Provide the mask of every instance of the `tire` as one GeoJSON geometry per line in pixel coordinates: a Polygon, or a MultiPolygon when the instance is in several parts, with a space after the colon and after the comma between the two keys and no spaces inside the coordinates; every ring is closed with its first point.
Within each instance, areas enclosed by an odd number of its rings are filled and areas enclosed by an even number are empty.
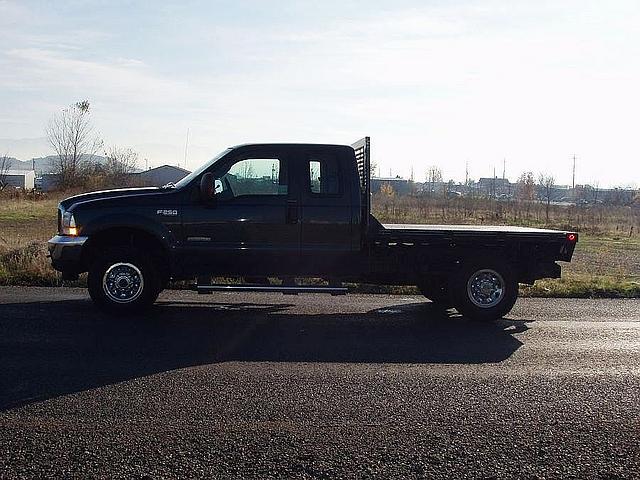
{"type": "Polygon", "coordinates": [[[518,285],[517,278],[513,269],[508,263],[497,259],[486,259],[473,261],[463,266],[456,276],[453,283],[454,307],[463,315],[473,320],[488,322],[496,320],[501,318],[511,311],[517,299],[518,293],[518,285]]]}
{"type": "Polygon", "coordinates": [[[99,254],[94,260],[89,269],[87,282],[90,296],[96,306],[103,310],[114,313],[125,313],[138,312],[150,307],[155,301],[162,288],[158,271],[151,259],[135,248],[127,247],[109,249],[99,254]]]}

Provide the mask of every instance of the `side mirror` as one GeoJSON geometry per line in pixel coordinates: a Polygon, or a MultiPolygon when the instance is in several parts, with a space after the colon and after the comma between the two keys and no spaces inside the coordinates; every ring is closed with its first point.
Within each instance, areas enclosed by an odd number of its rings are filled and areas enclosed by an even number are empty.
{"type": "Polygon", "coordinates": [[[203,201],[209,201],[213,198],[215,194],[214,187],[214,178],[212,173],[209,172],[204,174],[201,178],[200,185],[200,196],[203,201]]]}

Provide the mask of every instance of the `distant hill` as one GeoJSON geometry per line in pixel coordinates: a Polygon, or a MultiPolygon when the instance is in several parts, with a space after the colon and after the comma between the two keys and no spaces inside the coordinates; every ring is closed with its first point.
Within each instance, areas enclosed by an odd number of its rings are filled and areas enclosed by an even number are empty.
{"type": "MultiPolygon", "coordinates": [[[[13,157],[8,156],[7,158],[10,164],[9,168],[13,170],[21,170],[23,169],[19,168],[14,167],[19,164],[17,163],[21,163],[20,161],[13,157]]],[[[0,155],[0,161],[6,156],[4,155],[0,155]]]]}
{"type": "MultiPolygon", "coordinates": [[[[53,170],[57,156],[53,155],[43,157],[35,158],[31,160],[26,160],[22,161],[14,158],[12,158],[11,167],[12,170],[35,170],[36,174],[49,173],[53,170]]],[[[93,155],[95,156],[88,157],[94,162],[101,164],[106,162],[106,157],[98,155],[93,155]]]]}

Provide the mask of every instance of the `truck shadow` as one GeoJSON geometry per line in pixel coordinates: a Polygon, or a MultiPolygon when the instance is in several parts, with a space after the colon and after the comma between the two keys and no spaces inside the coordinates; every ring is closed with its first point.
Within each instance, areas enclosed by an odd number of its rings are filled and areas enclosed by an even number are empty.
{"type": "Polygon", "coordinates": [[[527,330],[527,322],[504,319],[492,324],[480,324],[436,310],[430,303],[404,304],[362,313],[332,314],[309,314],[289,312],[291,304],[203,303],[161,303],[146,315],[129,318],[114,318],[98,312],[87,299],[44,302],[0,304],[0,411],[41,400],[179,368],[229,361],[254,362],[437,363],[470,364],[501,362],[506,359],[523,344],[512,334],[527,330]]]}

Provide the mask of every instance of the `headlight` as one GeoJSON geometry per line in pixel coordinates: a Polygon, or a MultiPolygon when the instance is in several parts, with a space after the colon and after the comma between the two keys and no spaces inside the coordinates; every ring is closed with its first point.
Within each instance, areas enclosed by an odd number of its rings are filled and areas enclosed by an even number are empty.
{"type": "Polygon", "coordinates": [[[70,212],[65,212],[62,218],[62,234],[66,235],[75,236],[78,234],[78,229],[75,220],[74,215],[70,212]]]}

